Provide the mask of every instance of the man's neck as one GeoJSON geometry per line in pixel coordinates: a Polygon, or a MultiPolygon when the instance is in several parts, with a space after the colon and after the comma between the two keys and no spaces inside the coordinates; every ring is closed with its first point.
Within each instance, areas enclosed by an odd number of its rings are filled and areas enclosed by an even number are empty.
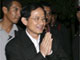
{"type": "Polygon", "coordinates": [[[0,23],[1,28],[3,29],[8,33],[11,31],[13,24],[11,23],[7,20],[6,21],[3,17],[3,19],[0,23]]]}
{"type": "Polygon", "coordinates": [[[38,40],[39,34],[37,34],[33,32],[31,32],[27,29],[26,31],[35,39],[38,40]]]}

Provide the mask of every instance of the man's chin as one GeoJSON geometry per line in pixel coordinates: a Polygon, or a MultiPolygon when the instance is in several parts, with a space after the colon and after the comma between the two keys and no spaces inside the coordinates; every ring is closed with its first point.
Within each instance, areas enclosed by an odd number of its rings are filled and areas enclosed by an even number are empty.
{"type": "Polygon", "coordinates": [[[44,31],[40,31],[38,33],[40,34],[44,31]]]}
{"type": "Polygon", "coordinates": [[[12,22],[15,24],[16,24],[19,22],[17,21],[12,22]]]}

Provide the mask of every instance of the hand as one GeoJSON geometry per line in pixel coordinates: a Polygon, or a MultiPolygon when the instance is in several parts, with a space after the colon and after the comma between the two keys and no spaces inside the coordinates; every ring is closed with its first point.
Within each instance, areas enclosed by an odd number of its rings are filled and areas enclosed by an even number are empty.
{"type": "Polygon", "coordinates": [[[47,56],[51,51],[52,45],[52,40],[54,40],[50,37],[52,36],[50,32],[47,32],[44,37],[40,46],[40,52],[41,52],[43,56],[47,56]]]}

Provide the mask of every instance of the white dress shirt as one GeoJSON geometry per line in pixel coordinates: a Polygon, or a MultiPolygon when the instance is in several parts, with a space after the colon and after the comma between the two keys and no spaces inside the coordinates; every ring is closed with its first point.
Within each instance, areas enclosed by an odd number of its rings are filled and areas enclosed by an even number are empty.
{"type": "Polygon", "coordinates": [[[34,39],[27,31],[27,30],[26,28],[26,33],[29,37],[34,45],[38,54],[39,50],[40,52],[39,48],[40,36],[39,34],[38,40],[34,39]]]}
{"type": "MultiPolygon", "coordinates": [[[[40,36],[39,34],[38,40],[34,39],[28,32],[26,28],[26,33],[31,40],[34,45],[36,49],[37,53],[40,52],[39,45],[40,40],[40,36]]],[[[53,53],[52,49],[51,52],[47,55],[51,55],[53,53]]],[[[43,57],[45,58],[44,54],[43,57]]]]}

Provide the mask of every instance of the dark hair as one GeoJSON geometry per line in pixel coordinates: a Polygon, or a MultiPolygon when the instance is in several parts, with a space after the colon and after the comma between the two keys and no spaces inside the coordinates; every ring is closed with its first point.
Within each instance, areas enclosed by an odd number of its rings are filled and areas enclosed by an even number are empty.
{"type": "Polygon", "coordinates": [[[43,9],[45,15],[45,11],[41,4],[39,3],[31,2],[33,3],[27,3],[29,4],[25,5],[25,8],[24,6],[21,12],[21,17],[25,17],[27,20],[31,15],[31,11],[36,9],[40,7],[41,8],[43,9]]]}
{"type": "Polygon", "coordinates": [[[42,6],[46,6],[51,7],[51,4],[48,2],[44,1],[40,1],[40,4],[41,2],[42,6]]]}
{"type": "Polygon", "coordinates": [[[5,6],[9,11],[10,6],[11,6],[13,1],[15,1],[21,3],[21,1],[19,0],[3,0],[2,3],[2,7],[5,6]]]}
{"type": "Polygon", "coordinates": [[[77,6],[77,11],[80,11],[80,5],[78,8],[77,6]]]}
{"type": "Polygon", "coordinates": [[[41,3],[44,8],[45,6],[50,8],[51,12],[52,15],[52,7],[50,3],[45,1],[40,1],[40,5],[41,3]]]}

